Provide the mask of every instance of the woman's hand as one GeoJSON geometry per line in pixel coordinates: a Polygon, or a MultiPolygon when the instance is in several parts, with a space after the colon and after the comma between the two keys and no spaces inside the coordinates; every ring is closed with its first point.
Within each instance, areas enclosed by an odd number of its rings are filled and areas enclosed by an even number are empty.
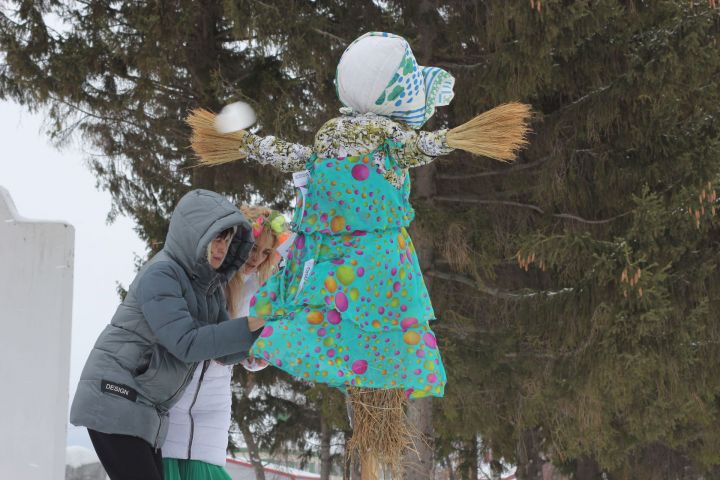
{"type": "Polygon", "coordinates": [[[256,372],[262,370],[268,366],[269,366],[269,363],[263,359],[252,356],[250,356],[240,362],[241,365],[247,370],[251,372],[256,372]]]}
{"type": "Polygon", "coordinates": [[[264,327],[265,323],[265,319],[258,317],[248,317],[248,324],[249,330],[253,332],[258,330],[264,327]]]}

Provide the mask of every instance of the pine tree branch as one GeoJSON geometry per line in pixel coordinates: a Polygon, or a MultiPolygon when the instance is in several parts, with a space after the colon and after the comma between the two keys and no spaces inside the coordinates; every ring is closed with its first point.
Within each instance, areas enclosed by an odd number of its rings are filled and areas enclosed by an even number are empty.
{"type": "Polygon", "coordinates": [[[258,0],[256,0],[253,2],[264,7],[268,9],[274,10],[279,16],[281,13],[277,6],[265,3],[265,2],[258,0]]]}
{"type": "Polygon", "coordinates": [[[138,88],[138,84],[143,81],[149,83],[158,91],[171,95],[175,95],[188,100],[196,98],[193,92],[189,90],[179,90],[174,87],[162,84],[149,78],[143,78],[130,75],[114,74],[119,79],[133,83],[133,85],[128,85],[125,91],[118,93],[113,93],[97,87],[91,83],[87,83],[87,87],[82,92],[95,100],[105,101],[107,99],[115,100],[121,97],[130,97],[129,92],[134,91],[138,88]],[[88,90],[92,90],[95,94],[92,93],[88,90]]]}
{"type": "MultiPolygon", "coordinates": [[[[107,122],[113,122],[124,123],[139,129],[143,129],[145,127],[121,117],[110,117],[101,115],[88,111],[77,105],[69,102],[50,93],[48,97],[53,100],[87,116],[99,120],[107,122]]],[[[147,115],[145,116],[151,119],[157,120],[147,115]]]]}
{"type": "Polygon", "coordinates": [[[473,69],[487,66],[490,62],[488,59],[503,52],[503,49],[515,45],[518,40],[511,40],[500,44],[492,51],[479,54],[467,55],[461,58],[459,57],[452,58],[448,57],[439,57],[434,60],[433,64],[437,66],[442,67],[465,69],[473,69]],[[475,63],[470,64],[461,62],[467,61],[467,59],[479,60],[475,63]]]}
{"type": "Polygon", "coordinates": [[[524,164],[520,164],[506,169],[468,174],[460,174],[456,175],[446,174],[437,174],[436,178],[440,180],[461,180],[478,178],[491,176],[511,174],[524,170],[534,168],[546,162],[551,156],[546,156],[536,161],[524,164]]]}
{"type": "MultiPolygon", "coordinates": [[[[540,206],[512,201],[489,199],[480,199],[473,196],[440,196],[435,198],[436,201],[447,202],[465,203],[514,206],[514,207],[530,209],[542,214],[546,213],[540,206]]],[[[571,220],[587,224],[606,224],[632,213],[632,210],[625,212],[609,218],[596,220],[586,219],[577,215],[566,213],[551,214],[552,217],[571,220]]]]}
{"type": "Polygon", "coordinates": [[[598,88],[582,96],[571,102],[561,106],[555,110],[543,114],[543,120],[547,123],[561,118],[568,111],[583,104],[593,98],[604,93],[620,81],[619,80],[627,77],[627,75],[623,75],[609,84],[598,88]]]}
{"type": "MultiPolygon", "coordinates": [[[[574,107],[582,104],[588,100],[594,97],[603,93],[608,90],[613,86],[615,82],[604,86],[603,86],[593,91],[588,93],[577,99],[568,104],[564,105],[560,108],[549,115],[554,116],[574,107]]],[[[625,75],[620,78],[627,77],[625,75]]]]}
{"type": "Polygon", "coordinates": [[[312,30],[321,35],[335,40],[339,42],[343,45],[347,45],[349,42],[346,40],[340,37],[326,31],[318,29],[319,28],[312,28],[312,30]]]}
{"type": "Polygon", "coordinates": [[[120,78],[133,82],[135,87],[142,82],[147,82],[154,86],[157,90],[171,94],[179,95],[187,99],[194,99],[196,97],[193,91],[187,88],[164,84],[149,77],[143,77],[131,75],[130,73],[125,74],[113,73],[120,78]]]}
{"type": "Polygon", "coordinates": [[[550,297],[559,294],[573,291],[573,288],[565,288],[554,291],[541,291],[529,292],[507,291],[494,287],[490,287],[478,279],[473,279],[459,274],[435,270],[430,270],[423,273],[426,275],[444,280],[456,282],[473,288],[481,292],[497,298],[513,300],[519,300],[542,296],[550,297]]]}

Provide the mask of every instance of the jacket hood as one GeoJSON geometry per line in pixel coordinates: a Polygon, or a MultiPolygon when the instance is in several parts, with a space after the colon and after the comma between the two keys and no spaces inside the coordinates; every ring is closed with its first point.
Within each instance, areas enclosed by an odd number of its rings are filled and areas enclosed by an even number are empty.
{"type": "Polygon", "coordinates": [[[206,190],[199,189],[191,191],[182,197],[172,215],[164,250],[170,257],[177,261],[194,281],[201,285],[208,285],[218,278],[222,281],[228,281],[245,262],[254,242],[251,231],[251,226],[239,210],[220,194],[206,190]],[[211,267],[207,259],[207,247],[214,238],[223,231],[233,227],[237,227],[226,257],[220,268],[216,270],[211,267]]]}

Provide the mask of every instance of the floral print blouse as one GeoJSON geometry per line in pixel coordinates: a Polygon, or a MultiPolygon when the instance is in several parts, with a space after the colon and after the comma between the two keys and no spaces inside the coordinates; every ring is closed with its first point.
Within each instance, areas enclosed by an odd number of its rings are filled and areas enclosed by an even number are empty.
{"type": "Polygon", "coordinates": [[[408,168],[429,164],[436,156],[449,154],[453,149],[447,146],[446,139],[447,129],[431,132],[417,131],[406,125],[372,113],[358,114],[342,108],[343,115],[332,119],[325,123],[316,134],[314,148],[281,140],[272,136],[262,137],[248,133],[244,136],[244,145],[241,149],[250,158],[262,164],[271,165],[285,172],[304,171],[306,162],[314,152],[322,158],[341,157],[366,153],[375,150],[389,140],[402,146],[398,148],[393,148],[393,155],[405,171],[401,178],[388,179],[395,184],[402,183],[408,168]]]}

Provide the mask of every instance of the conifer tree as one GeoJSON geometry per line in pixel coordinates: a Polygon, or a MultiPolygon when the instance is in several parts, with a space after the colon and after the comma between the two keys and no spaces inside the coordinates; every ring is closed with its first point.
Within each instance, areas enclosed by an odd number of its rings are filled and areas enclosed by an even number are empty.
{"type": "Polygon", "coordinates": [[[437,259],[425,272],[433,281],[433,299],[442,317],[441,330],[450,377],[447,398],[436,404],[444,421],[435,421],[444,444],[479,433],[487,449],[521,464],[518,478],[535,478],[529,463],[541,464],[540,455],[581,479],[603,472],[611,478],[666,478],[712,470],[718,463],[718,378],[714,373],[718,359],[718,255],[717,186],[720,179],[718,57],[719,12],[704,2],[542,2],[541,12],[520,2],[450,2],[440,13],[445,26],[439,29],[431,64],[448,66],[456,75],[456,101],[447,116],[454,124],[500,101],[518,98],[533,104],[538,112],[530,148],[516,165],[503,166],[468,158],[437,162],[434,174],[435,195],[421,217],[425,231],[434,232],[437,259]]]}

